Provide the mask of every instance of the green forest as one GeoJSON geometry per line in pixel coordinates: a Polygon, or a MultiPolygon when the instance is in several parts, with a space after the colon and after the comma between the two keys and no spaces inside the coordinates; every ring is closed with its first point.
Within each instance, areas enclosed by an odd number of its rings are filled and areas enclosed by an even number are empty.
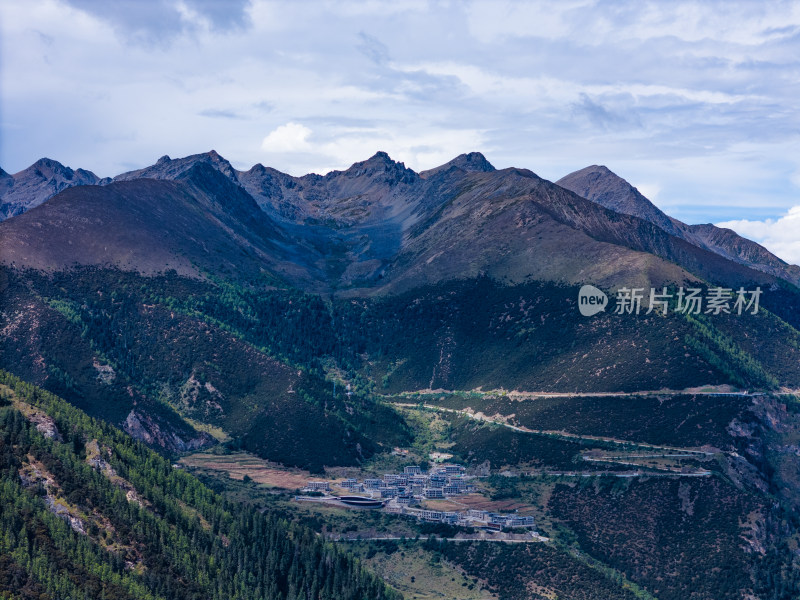
{"type": "Polygon", "coordinates": [[[3,398],[0,410],[0,597],[34,599],[232,599],[393,599],[398,597],[348,553],[325,541],[309,529],[244,506],[233,505],[154,452],[113,427],[89,417],[57,397],[0,370],[0,388],[3,398]],[[57,431],[46,436],[24,415],[24,411],[51,419],[57,431]]]}

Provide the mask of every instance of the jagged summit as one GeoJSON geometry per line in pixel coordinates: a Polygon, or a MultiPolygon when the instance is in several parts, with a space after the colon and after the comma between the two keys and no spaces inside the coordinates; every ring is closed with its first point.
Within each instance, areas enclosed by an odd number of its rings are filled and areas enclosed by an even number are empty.
{"type": "Polygon", "coordinates": [[[109,178],[100,178],[90,171],[79,168],[75,170],[62,164],[55,160],[46,157],[38,160],[30,166],[12,175],[2,172],[0,179],[0,221],[23,213],[41,204],[56,194],[67,188],[79,185],[103,185],[110,182],[109,178]]]}
{"type": "Polygon", "coordinates": [[[488,161],[482,153],[478,152],[472,152],[470,153],[460,155],[451,162],[460,168],[469,171],[491,172],[496,170],[494,166],[488,161]]]}
{"type": "Polygon", "coordinates": [[[373,161],[394,162],[390,157],[388,153],[384,151],[379,150],[371,157],[365,162],[373,161]]]}
{"type": "MultiPolygon", "coordinates": [[[[45,177],[52,175],[60,175],[66,180],[71,180],[75,174],[87,174],[91,172],[80,168],[74,170],[53,159],[47,157],[43,157],[35,162],[29,167],[15,174],[14,177],[23,176],[27,173],[38,173],[45,177]]],[[[93,178],[100,180],[92,173],[93,178]]]]}
{"type": "Polygon", "coordinates": [[[385,183],[413,183],[418,177],[417,173],[406,167],[404,163],[393,160],[385,151],[378,151],[371,157],[364,161],[357,162],[344,171],[331,171],[324,176],[328,181],[343,176],[350,178],[357,178],[364,177],[373,178],[377,177],[385,183]]]}
{"type": "Polygon", "coordinates": [[[176,159],[172,159],[167,155],[162,156],[156,163],[148,167],[120,174],[114,177],[114,181],[126,181],[143,178],[162,179],[173,179],[190,169],[196,164],[201,162],[210,164],[233,181],[238,183],[237,172],[228,161],[212,149],[208,152],[176,159]]]}
{"type": "MultiPolygon", "coordinates": [[[[431,218],[443,205],[444,200],[479,182],[482,195],[469,195],[470,208],[463,204],[468,196],[459,196],[459,206],[473,210],[508,194],[527,194],[543,185],[552,185],[526,169],[512,167],[499,171],[479,152],[464,153],[438,167],[418,173],[381,151],[340,171],[295,177],[258,163],[246,171],[238,171],[215,150],[176,159],[164,154],[152,166],[118,175],[113,181],[119,182],[146,179],[198,182],[213,189],[216,202],[227,203],[220,195],[222,189],[246,191],[266,216],[289,227],[325,224],[337,231],[344,244],[385,263],[403,242],[402,235],[410,235],[415,221],[431,218]],[[211,170],[220,173],[233,187],[225,187],[212,176],[211,170]]],[[[787,280],[795,284],[800,283],[800,267],[786,264],[758,244],[712,226],[687,225],[666,215],[629,183],[605,166],[594,164],[559,179],[556,186],[620,214],[629,215],[651,224],[672,237],[735,262],[787,280]]],[[[82,169],[73,170],[50,158],[43,158],[15,175],[0,172],[0,220],[26,212],[67,188],[78,185],[103,185],[111,182],[82,169]]],[[[565,201],[548,209],[562,215],[570,202],[565,201]]],[[[380,273],[383,266],[369,267],[370,273],[380,273]]],[[[624,245],[638,248],[640,241],[632,240],[624,245]]],[[[248,220],[258,216],[246,211],[248,220]]],[[[670,252],[663,252],[666,258],[674,260],[670,252]]],[[[326,239],[330,232],[319,232],[326,239]]]]}
{"type": "Polygon", "coordinates": [[[436,174],[447,171],[454,168],[467,172],[491,172],[496,171],[495,167],[488,161],[482,153],[478,152],[463,153],[446,163],[437,167],[421,172],[420,176],[424,178],[428,178],[436,174]]]}

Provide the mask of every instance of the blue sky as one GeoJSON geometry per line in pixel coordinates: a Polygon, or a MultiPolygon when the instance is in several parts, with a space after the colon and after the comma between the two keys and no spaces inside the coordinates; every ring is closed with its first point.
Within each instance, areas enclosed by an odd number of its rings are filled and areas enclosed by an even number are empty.
{"type": "Polygon", "coordinates": [[[689,223],[724,222],[796,264],[800,261],[800,2],[591,2],[461,2],[133,0],[10,0],[0,4],[0,166],[13,174],[44,156],[106,176],[151,164],[161,155],[180,156],[215,149],[240,169],[259,162],[294,174],[342,168],[382,150],[416,170],[434,167],[463,152],[481,150],[496,167],[521,166],[552,180],[590,164],[604,164],[636,186],[667,213],[689,223]]]}

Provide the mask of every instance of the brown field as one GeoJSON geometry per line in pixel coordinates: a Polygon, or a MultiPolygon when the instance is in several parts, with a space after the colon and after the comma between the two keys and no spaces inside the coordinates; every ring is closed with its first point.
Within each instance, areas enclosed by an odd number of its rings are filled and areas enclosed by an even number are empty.
{"type": "Polygon", "coordinates": [[[446,511],[455,511],[464,510],[464,505],[460,503],[443,499],[425,499],[422,504],[425,508],[433,510],[446,511]]]}
{"type": "Polygon", "coordinates": [[[246,474],[255,482],[273,487],[291,490],[304,487],[310,479],[317,479],[308,472],[298,469],[286,469],[247,453],[237,453],[222,456],[209,453],[200,452],[180,458],[179,463],[187,467],[226,472],[231,479],[242,480],[246,474]]]}
{"type": "Polygon", "coordinates": [[[503,500],[493,501],[481,495],[475,494],[471,494],[459,498],[459,502],[471,509],[486,510],[492,512],[512,512],[517,510],[521,513],[525,513],[534,509],[530,505],[514,500],[503,500]]]}

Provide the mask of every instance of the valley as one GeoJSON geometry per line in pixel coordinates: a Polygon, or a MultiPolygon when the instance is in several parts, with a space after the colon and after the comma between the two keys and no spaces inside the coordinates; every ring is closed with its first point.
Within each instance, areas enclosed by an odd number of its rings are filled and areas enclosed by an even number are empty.
{"type": "MultiPolygon", "coordinates": [[[[227,456],[195,455],[182,460],[192,472],[227,489],[234,497],[290,514],[329,537],[366,547],[378,563],[388,550],[380,544],[398,544],[387,552],[421,552],[431,560],[431,550],[447,544],[447,554],[469,573],[480,574],[469,557],[486,555],[484,550],[466,553],[453,547],[489,544],[543,544],[556,550],[576,569],[576,560],[588,560],[591,570],[612,581],[621,576],[621,589],[638,590],[632,598],[680,598],[688,588],[680,576],[659,577],[658,592],[632,584],[642,576],[635,565],[655,561],[655,553],[672,553],[672,560],[685,560],[685,543],[694,544],[707,566],[733,558],[731,546],[718,546],[722,531],[743,548],[737,559],[744,564],[764,555],[761,524],[771,510],[756,499],[765,482],[745,464],[746,447],[734,432],[709,429],[696,435],[691,446],[646,442],[691,394],[687,391],[670,394],[661,392],[650,397],[665,408],[660,415],[647,414],[653,432],[641,428],[627,440],[594,433],[569,434],[570,420],[563,421],[566,431],[535,431],[513,422],[531,423],[535,413],[547,424],[549,407],[491,392],[460,392],[424,394],[424,403],[394,402],[414,433],[414,445],[359,467],[342,467],[326,470],[324,477],[269,466],[247,456],[227,456]],[[478,473],[473,493],[441,500],[422,500],[422,508],[447,511],[484,510],[533,516],[537,535],[492,533],[470,526],[418,522],[390,509],[355,509],[328,502],[296,502],[300,486],[312,481],[329,481],[332,496],[350,491],[340,486],[345,479],[363,481],[421,463],[435,465],[438,456],[448,456],[444,464],[465,464],[468,473],[478,473]],[[663,540],[656,549],[624,557],[598,556],[604,537],[618,546],[639,537],[642,523],[655,525],[663,520],[679,527],[684,539],[671,541],[664,530],[650,532],[663,540]],[[599,523],[569,512],[576,502],[610,502],[615,508],[599,523]],[[516,413],[487,415],[468,409],[447,408],[455,405],[514,408],[516,413]],[[594,552],[574,554],[574,547],[584,548],[586,527],[595,527],[594,552]],[[736,513],[746,508],[750,521],[731,520],[731,502],[737,503],[736,513]],[[503,451],[504,447],[517,450],[525,438],[533,438],[519,454],[503,451]],[[463,427],[473,434],[471,444],[461,441],[463,427]],[[656,521],[647,521],[653,512],[659,516],[656,521]],[[494,455],[505,460],[492,462],[494,455]],[[730,441],[721,445],[722,435],[730,441]]],[[[719,403],[732,402],[748,414],[754,400],[767,401],[767,395],[730,392],[705,391],[706,410],[720,410],[719,403]]],[[[608,413],[620,396],[558,395],[535,396],[545,401],[579,403],[591,398],[594,409],[608,413]]],[[[526,587],[565,591],[545,576],[526,579],[526,587]]],[[[395,576],[396,588],[424,598],[424,590],[414,587],[412,581],[395,576]]],[[[708,590],[724,584],[712,576],[708,590]]],[[[639,402],[651,394],[634,394],[639,402]]],[[[505,586],[500,597],[512,597],[505,586]]],[[[644,411],[650,414],[652,406],[645,402],[644,411]]],[[[624,410],[636,413],[635,403],[624,410]]],[[[583,417],[590,418],[584,405],[583,417]]]]}

